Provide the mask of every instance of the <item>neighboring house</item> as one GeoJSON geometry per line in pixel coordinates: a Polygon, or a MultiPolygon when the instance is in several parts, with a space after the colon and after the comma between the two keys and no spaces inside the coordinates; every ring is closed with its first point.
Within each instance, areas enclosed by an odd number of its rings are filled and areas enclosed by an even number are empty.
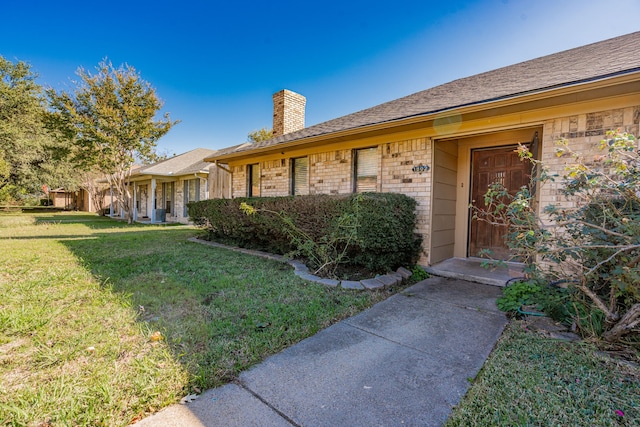
{"type": "Polygon", "coordinates": [[[199,148],[151,165],[141,166],[132,171],[130,182],[131,191],[133,196],[134,220],[156,222],[173,222],[188,223],[187,205],[188,202],[208,199],[230,197],[230,177],[228,171],[222,166],[202,161],[206,157],[215,154],[215,150],[199,148]]]}
{"type": "MultiPolygon", "coordinates": [[[[586,151],[594,149],[607,130],[618,128],[637,134],[640,115],[640,32],[638,32],[461,79],[304,129],[304,97],[288,90],[274,94],[274,138],[264,142],[239,145],[218,151],[204,160],[226,163],[232,172],[232,196],[278,196],[292,194],[337,194],[366,191],[403,193],[417,199],[418,231],[423,237],[423,251],[420,263],[429,265],[454,257],[475,257],[483,247],[504,258],[509,254],[502,238],[505,230],[471,220],[469,203],[481,200],[490,182],[501,181],[514,191],[527,182],[530,168],[519,160],[514,150],[518,143],[527,143],[536,156],[561,175],[567,159],[557,157],[554,150],[556,141],[566,137],[572,146],[586,151]]],[[[549,203],[569,203],[552,184],[537,190],[538,209],[549,203]]]]}
{"type": "Polygon", "coordinates": [[[93,199],[90,192],[85,188],[80,188],[74,192],[63,188],[58,188],[49,191],[48,197],[51,201],[52,206],[68,210],[75,210],[89,212],[97,212],[100,210],[98,206],[109,206],[111,198],[107,190],[101,191],[97,196],[102,198],[102,204],[97,203],[97,201],[93,199]]]}
{"type": "Polygon", "coordinates": [[[69,210],[82,210],[83,204],[85,198],[85,194],[83,194],[83,190],[73,191],[67,190],[63,188],[58,188],[49,190],[48,198],[50,201],[51,206],[58,208],[69,210]]]}

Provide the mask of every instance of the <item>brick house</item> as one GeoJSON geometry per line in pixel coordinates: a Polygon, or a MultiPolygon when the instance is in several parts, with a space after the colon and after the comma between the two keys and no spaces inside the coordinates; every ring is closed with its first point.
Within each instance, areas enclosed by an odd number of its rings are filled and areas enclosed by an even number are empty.
{"type": "MultiPolygon", "coordinates": [[[[279,196],[293,194],[339,194],[362,191],[394,192],[406,194],[417,200],[418,232],[423,235],[422,265],[431,265],[447,259],[475,257],[480,249],[487,248],[504,257],[508,255],[500,230],[470,220],[469,203],[481,199],[489,183],[499,180],[516,189],[527,183],[530,172],[513,151],[518,143],[528,143],[535,155],[561,175],[566,159],[555,157],[555,142],[566,137],[572,146],[585,150],[594,149],[607,130],[619,128],[637,135],[640,116],[640,31],[457,80],[310,127],[304,127],[305,97],[287,90],[274,94],[274,138],[264,142],[243,144],[220,150],[204,160],[227,164],[232,178],[232,196],[279,196]]],[[[572,203],[562,200],[554,186],[549,185],[537,191],[539,210],[547,203],[572,203]]]]}
{"type": "Polygon", "coordinates": [[[129,183],[133,197],[134,219],[140,221],[147,220],[151,222],[173,222],[188,223],[188,217],[186,206],[188,202],[208,199],[229,197],[230,186],[228,173],[203,160],[207,156],[213,155],[215,150],[198,148],[193,150],[153,164],[138,167],[132,171],[129,183]]]}

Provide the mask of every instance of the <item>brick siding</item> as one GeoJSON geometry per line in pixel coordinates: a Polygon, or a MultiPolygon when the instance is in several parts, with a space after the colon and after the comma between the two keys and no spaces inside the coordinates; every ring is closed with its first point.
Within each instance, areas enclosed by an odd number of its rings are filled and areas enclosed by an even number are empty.
{"type": "Polygon", "coordinates": [[[556,174],[560,177],[554,182],[550,182],[540,189],[539,201],[541,205],[557,204],[562,207],[571,208],[576,206],[577,201],[573,199],[567,199],[561,195],[559,188],[563,185],[563,176],[567,165],[573,162],[571,157],[567,156],[558,157],[556,154],[557,142],[563,138],[568,140],[569,146],[573,151],[581,153],[587,161],[599,152],[598,146],[608,130],[620,129],[638,136],[640,116],[640,106],[631,107],[583,114],[549,120],[544,123],[541,160],[549,169],[551,174],[556,174]]]}

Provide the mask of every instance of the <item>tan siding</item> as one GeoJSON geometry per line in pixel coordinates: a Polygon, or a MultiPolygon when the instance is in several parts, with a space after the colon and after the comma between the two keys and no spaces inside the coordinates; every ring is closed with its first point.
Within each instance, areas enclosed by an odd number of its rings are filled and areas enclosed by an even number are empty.
{"type": "Polygon", "coordinates": [[[209,198],[213,199],[220,198],[231,198],[231,180],[232,182],[231,172],[215,165],[210,168],[208,177],[209,193],[209,198]]]}
{"type": "Polygon", "coordinates": [[[434,206],[432,212],[433,217],[430,261],[432,264],[453,257],[455,241],[456,193],[457,169],[458,165],[457,142],[453,141],[436,142],[434,149],[434,168],[433,172],[434,178],[433,200],[434,206]]]}

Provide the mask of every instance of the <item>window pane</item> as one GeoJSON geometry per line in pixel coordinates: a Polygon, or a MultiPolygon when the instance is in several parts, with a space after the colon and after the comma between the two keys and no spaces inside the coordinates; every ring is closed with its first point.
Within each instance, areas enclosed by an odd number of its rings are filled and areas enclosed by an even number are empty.
{"type": "Polygon", "coordinates": [[[308,174],[308,158],[304,158],[300,158],[292,159],[293,177],[292,187],[292,191],[293,195],[309,195],[308,174]]]}
{"type": "Polygon", "coordinates": [[[260,197],[260,179],[259,164],[253,164],[249,166],[249,197],[260,197]]]}
{"type": "Polygon", "coordinates": [[[356,175],[355,180],[356,184],[355,189],[356,192],[373,192],[377,191],[377,175],[378,171],[377,148],[373,147],[374,148],[362,149],[356,151],[356,175]]]}
{"type": "Polygon", "coordinates": [[[187,218],[188,214],[187,204],[189,201],[189,181],[185,179],[184,183],[183,194],[184,194],[183,201],[183,217],[187,218]]]}
{"type": "Polygon", "coordinates": [[[173,209],[174,189],[174,182],[169,182],[165,184],[165,206],[166,212],[167,214],[171,214],[173,209]]]}
{"type": "Polygon", "coordinates": [[[196,187],[196,181],[195,179],[193,180],[189,180],[189,186],[188,201],[196,201],[198,200],[197,196],[196,187]]]}

